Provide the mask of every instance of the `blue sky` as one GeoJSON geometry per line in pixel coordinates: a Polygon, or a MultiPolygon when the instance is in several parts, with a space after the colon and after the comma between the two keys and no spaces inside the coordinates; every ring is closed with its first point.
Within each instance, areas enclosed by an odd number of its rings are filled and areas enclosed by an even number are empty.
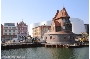
{"type": "Polygon", "coordinates": [[[21,22],[22,20],[23,18],[23,20],[28,26],[30,29],[30,24],[33,23],[41,22],[43,21],[52,20],[52,19],[55,15],[57,10],[61,10],[63,8],[63,4],[71,18],[79,18],[83,20],[85,24],[86,23],[89,23],[89,0],[1,0],[1,24],[8,23],[14,23],[21,22]]]}

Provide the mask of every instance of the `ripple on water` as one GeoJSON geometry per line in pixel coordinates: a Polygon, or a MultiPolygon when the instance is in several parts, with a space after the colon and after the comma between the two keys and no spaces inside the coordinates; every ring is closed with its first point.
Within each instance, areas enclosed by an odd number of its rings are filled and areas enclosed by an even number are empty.
{"type": "MultiPolygon", "coordinates": [[[[25,56],[25,59],[89,59],[89,48],[88,47],[80,48],[67,48],[69,49],[63,48],[49,48],[39,47],[37,48],[25,48],[21,49],[23,48],[19,49],[15,49],[5,50],[1,50],[1,56],[25,56]]],[[[17,58],[16,57],[16,59],[17,59],[17,58]]]]}

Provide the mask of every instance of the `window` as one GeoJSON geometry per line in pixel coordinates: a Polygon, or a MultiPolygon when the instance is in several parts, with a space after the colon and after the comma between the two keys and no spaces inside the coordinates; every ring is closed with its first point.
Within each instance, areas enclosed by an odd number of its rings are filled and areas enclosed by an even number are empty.
{"type": "Polygon", "coordinates": [[[17,28],[20,30],[21,30],[21,28],[17,28]]]}
{"type": "Polygon", "coordinates": [[[49,31],[49,28],[48,29],[49,31]]]}
{"type": "Polygon", "coordinates": [[[10,29],[12,28],[10,27],[9,27],[10,29]]]}
{"type": "Polygon", "coordinates": [[[3,27],[6,29],[8,29],[8,27],[3,27]]]}
{"type": "Polygon", "coordinates": [[[20,33],[21,32],[17,33],[20,34],[20,33]]]}
{"type": "Polygon", "coordinates": [[[7,33],[4,33],[4,35],[7,35],[7,33]]]}
{"type": "Polygon", "coordinates": [[[56,31],[60,31],[61,30],[60,26],[56,26],[56,31]]]}
{"type": "Polygon", "coordinates": [[[46,38],[47,40],[47,37],[46,38]]]}
{"type": "Polygon", "coordinates": [[[16,29],[16,27],[12,27],[12,29],[16,29]]]}
{"type": "Polygon", "coordinates": [[[50,39],[52,39],[52,36],[50,36],[50,39]]]}
{"type": "Polygon", "coordinates": [[[55,39],[54,37],[53,39],[55,39]]]}
{"type": "Polygon", "coordinates": [[[4,31],[7,32],[7,30],[4,31]]]}
{"type": "Polygon", "coordinates": [[[67,37],[70,39],[70,36],[67,37]]]}
{"type": "Polygon", "coordinates": [[[66,37],[63,38],[66,39],[66,37]]]}
{"type": "Polygon", "coordinates": [[[17,29],[20,30],[20,28],[17,29]]]}
{"type": "Polygon", "coordinates": [[[72,37],[70,36],[67,37],[70,39],[72,39],[72,37]]]}
{"type": "Polygon", "coordinates": [[[11,33],[8,34],[11,35],[11,33]]]}
{"type": "Polygon", "coordinates": [[[65,22],[65,19],[63,19],[63,22],[65,22]]]}
{"type": "Polygon", "coordinates": [[[11,32],[11,30],[8,31],[11,32]]]}
{"type": "Polygon", "coordinates": [[[66,18],[66,22],[69,23],[70,23],[69,18],[66,18]]]}
{"type": "Polygon", "coordinates": [[[15,32],[15,30],[12,31],[15,32]]]}
{"type": "Polygon", "coordinates": [[[65,26],[63,26],[63,29],[65,29],[65,26]]]}
{"type": "Polygon", "coordinates": [[[27,30],[27,27],[24,27],[24,30],[27,30]]]}
{"type": "Polygon", "coordinates": [[[15,35],[15,33],[12,34],[15,35]]]}
{"type": "Polygon", "coordinates": [[[26,34],[27,34],[27,32],[23,32],[26,34]]]}

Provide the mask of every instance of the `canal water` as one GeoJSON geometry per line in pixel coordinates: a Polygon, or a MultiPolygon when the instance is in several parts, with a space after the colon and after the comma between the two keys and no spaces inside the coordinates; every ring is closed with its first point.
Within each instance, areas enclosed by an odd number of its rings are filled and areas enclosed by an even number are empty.
{"type": "Polygon", "coordinates": [[[15,49],[5,50],[1,50],[1,58],[4,59],[89,59],[89,47],[77,48],[48,48],[42,47],[39,47],[35,48],[25,48],[15,49]]]}

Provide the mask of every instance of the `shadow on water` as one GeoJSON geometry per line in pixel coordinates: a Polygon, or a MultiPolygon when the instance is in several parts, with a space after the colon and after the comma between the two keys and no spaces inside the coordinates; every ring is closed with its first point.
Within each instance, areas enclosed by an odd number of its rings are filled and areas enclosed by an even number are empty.
{"type": "MultiPolygon", "coordinates": [[[[10,49],[10,50],[1,50],[1,55],[3,57],[3,56],[15,56],[15,58],[14,59],[18,59],[16,56],[21,56],[21,58],[19,58],[19,59],[89,59],[89,48],[88,47],[84,47],[84,48],[68,48],[67,50],[66,48],[44,48],[44,47],[40,47],[40,48],[23,48],[23,49],[10,49]],[[23,58],[22,57],[23,57],[23,58]]],[[[3,58],[2,59],[3,59],[3,58]]],[[[5,58],[4,59],[5,59],[5,58]]]]}

